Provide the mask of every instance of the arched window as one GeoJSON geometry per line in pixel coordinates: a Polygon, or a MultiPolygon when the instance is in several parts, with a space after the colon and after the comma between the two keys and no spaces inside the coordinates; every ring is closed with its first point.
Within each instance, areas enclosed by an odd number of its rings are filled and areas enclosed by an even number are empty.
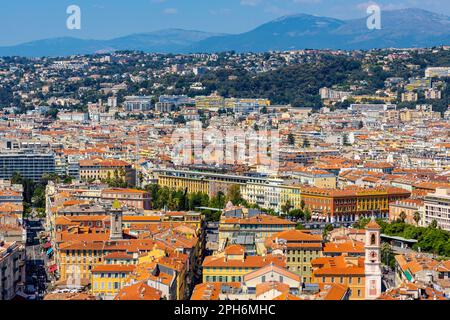
{"type": "Polygon", "coordinates": [[[376,239],[375,234],[372,234],[371,237],[371,245],[375,245],[376,243],[376,239]]]}

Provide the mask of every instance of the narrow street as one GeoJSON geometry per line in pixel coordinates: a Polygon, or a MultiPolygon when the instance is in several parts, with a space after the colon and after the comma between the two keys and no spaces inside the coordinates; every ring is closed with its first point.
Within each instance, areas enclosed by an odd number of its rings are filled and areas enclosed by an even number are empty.
{"type": "Polygon", "coordinates": [[[40,219],[28,219],[26,222],[27,239],[26,246],[26,293],[30,295],[34,295],[34,299],[38,300],[42,300],[45,294],[47,286],[47,277],[45,265],[46,257],[38,238],[40,232],[44,230],[42,222],[40,219]]]}

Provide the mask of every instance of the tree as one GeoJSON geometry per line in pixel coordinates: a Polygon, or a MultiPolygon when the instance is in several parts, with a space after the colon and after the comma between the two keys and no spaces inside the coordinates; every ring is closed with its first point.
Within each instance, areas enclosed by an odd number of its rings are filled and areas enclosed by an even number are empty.
{"type": "Polygon", "coordinates": [[[413,216],[414,222],[415,220],[417,227],[421,218],[420,213],[417,211],[416,211],[413,216]]]}
{"type": "Polygon", "coordinates": [[[261,113],[263,114],[267,114],[268,112],[266,105],[265,107],[264,105],[261,109],[261,113]]]}
{"type": "Polygon", "coordinates": [[[390,244],[385,242],[386,243],[382,243],[381,248],[380,247],[382,262],[383,260],[384,264],[388,266],[392,269],[396,268],[395,267],[395,256],[391,247],[390,244]]]}
{"type": "Polygon", "coordinates": [[[46,203],[45,196],[45,187],[42,185],[38,185],[34,190],[32,198],[32,203],[35,208],[45,208],[45,201],[46,203]]]}
{"type": "Polygon", "coordinates": [[[304,214],[302,210],[298,209],[294,209],[289,212],[289,216],[299,219],[304,218],[304,214]]]}
{"type": "Polygon", "coordinates": [[[227,197],[227,201],[231,201],[234,205],[238,205],[242,203],[244,200],[242,197],[240,190],[240,186],[235,184],[228,189],[227,197]]]}
{"type": "Polygon", "coordinates": [[[287,200],[281,207],[281,209],[284,214],[288,214],[289,212],[293,207],[290,201],[291,200],[287,200]]]}
{"type": "Polygon", "coordinates": [[[327,241],[328,241],[329,235],[330,232],[334,229],[332,224],[327,224],[324,229],[322,235],[324,240],[327,241]]]}
{"type": "Polygon", "coordinates": [[[429,228],[436,229],[438,225],[438,224],[436,220],[434,219],[433,219],[429,226],[431,227],[429,228]]]}
{"type": "Polygon", "coordinates": [[[209,206],[213,208],[223,209],[224,208],[226,203],[225,202],[226,198],[223,192],[221,191],[219,191],[216,196],[212,197],[210,202],[209,206]]]}
{"type": "Polygon", "coordinates": [[[14,184],[21,184],[23,183],[23,179],[20,173],[18,172],[13,172],[11,179],[11,183],[14,184]]]}
{"type": "Polygon", "coordinates": [[[353,224],[353,228],[360,229],[364,229],[366,225],[370,222],[370,218],[361,218],[353,224]]]}
{"type": "Polygon", "coordinates": [[[296,230],[304,230],[305,228],[301,223],[297,223],[296,228],[296,230]]]}
{"type": "Polygon", "coordinates": [[[312,216],[310,211],[309,208],[306,208],[304,211],[304,217],[305,221],[310,221],[312,216]]]}

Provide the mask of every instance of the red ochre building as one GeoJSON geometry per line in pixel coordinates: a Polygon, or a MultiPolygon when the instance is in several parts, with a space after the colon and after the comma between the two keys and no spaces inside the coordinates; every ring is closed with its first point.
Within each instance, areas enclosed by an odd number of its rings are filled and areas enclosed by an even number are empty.
{"type": "Polygon", "coordinates": [[[388,218],[389,212],[389,203],[402,199],[410,198],[411,192],[400,188],[392,187],[380,187],[367,189],[356,187],[348,187],[344,189],[330,189],[310,187],[306,187],[301,189],[302,199],[305,203],[305,206],[310,209],[314,220],[321,220],[329,222],[356,221],[361,218],[375,217],[380,218],[388,218]]]}

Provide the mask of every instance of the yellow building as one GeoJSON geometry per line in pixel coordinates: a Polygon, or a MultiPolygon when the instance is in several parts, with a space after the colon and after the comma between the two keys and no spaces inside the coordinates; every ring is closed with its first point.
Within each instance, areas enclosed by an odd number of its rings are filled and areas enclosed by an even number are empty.
{"type": "Polygon", "coordinates": [[[282,257],[267,255],[265,257],[259,256],[247,256],[243,247],[239,245],[231,245],[225,249],[225,251],[220,254],[206,257],[203,263],[203,282],[239,282],[243,280],[244,275],[269,264],[273,263],[273,264],[285,268],[285,261],[282,257]]]}
{"type": "Polygon", "coordinates": [[[271,105],[271,101],[267,99],[257,98],[229,98],[225,99],[225,107],[228,108],[234,108],[236,105],[241,104],[255,105],[259,107],[264,107],[264,106],[268,107],[271,105]]]}
{"type": "Polygon", "coordinates": [[[208,109],[217,110],[223,108],[225,104],[225,100],[224,97],[215,95],[210,95],[212,96],[196,96],[195,99],[195,106],[200,109],[208,109]]]}
{"type": "Polygon", "coordinates": [[[301,195],[301,187],[299,186],[293,185],[291,186],[285,186],[281,187],[281,192],[280,199],[281,205],[285,205],[288,201],[291,205],[293,209],[301,209],[302,200],[301,195]]]}
{"type": "Polygon", "coordinates": [[[93,295],[104,299],[109,300],[113,299],[124,286],[125,286],[127,277],[134,271],[135,267],[134,265],[114,265],[107,264],[103,265],[99,265],[93,268],[91,272],[92,273],[91,284],[91,291],[93,295]]]}
{"type": "Polygon", "coordinates": [[[322,256],[323,244],[323,240],[321,235],[315,235],[299,230],[289,230],[274,234],[272,237],[266,239],[264,244],[267,249],[267,252],[284,254],[286,257],[286,266],[288,270],[297,274],[303,283],[312,283],[312,268],[311,261],[322,256]]]}
{"type": "Polygon", "coordinates": [[[245,184],[249,178],[244,176],[232,175],[208,172],[203,172],[180,170],[173,170],[157,169],[153,171],[158,175],[158,186],[179,190],[177,189],[187,190],[188,193],[202,192],[207,194],[211,197],[216,195],[219,191],[226,193],[232,185],[245,185],[245,184]]]}
{"type": "Polygon", "coordinates": [[[79,164],[80,166],[80,178],[87,181],[92,180],[120,179],[122,179],[130,185],[134,185],[136,182],[136,176],[135,171],[132,167],[132,165],[124,161],[111,159],[112,160],[92,159],[94,160],[89,159],[87,160],[81,160],[79,164]]]}
{"type": "Polygon", "coordinates": [[[158,184],[162,187],[167,187],[173,189],[187,189],[187,193],[195,193],[199,192],[209,194],[209,182],[205,180],[194,178],[180,177],[170,176],[158,175],[158,184]]]}
{"type": "Polygon", "coordinates": [[[65,242],[60,245],[57,251],[59,252],[59,268],[60,280],[65,281],[79,281],[82,285],[90,283],[91,279],[91,270],[93,267],[102,263],[104,244],[101,242],[93,242],[89,243],[81,242],[69,243],[71,242],[65,242]]]}
{"type": "Polygon", "coordinates": [[[312,283],[324,284],[333,283],[344,285],[350,288],[351,292],[350,300],[365,300],[365,275],[364,258],[360,257],[353,258],[342,256],[338,256],[336,257],[324,257],[315,259],[311,262],[313,269],[312,283]]]}
{"type": "Polygon", "coordinates": [[[356,95],[351,97],[354,102],[357,103],[361,103],[369,101],[382,101],[386,103],[394,102],[396,99],[396,97],[391,96],[381,97],[383,96],[365,95],[356,95]]]}

